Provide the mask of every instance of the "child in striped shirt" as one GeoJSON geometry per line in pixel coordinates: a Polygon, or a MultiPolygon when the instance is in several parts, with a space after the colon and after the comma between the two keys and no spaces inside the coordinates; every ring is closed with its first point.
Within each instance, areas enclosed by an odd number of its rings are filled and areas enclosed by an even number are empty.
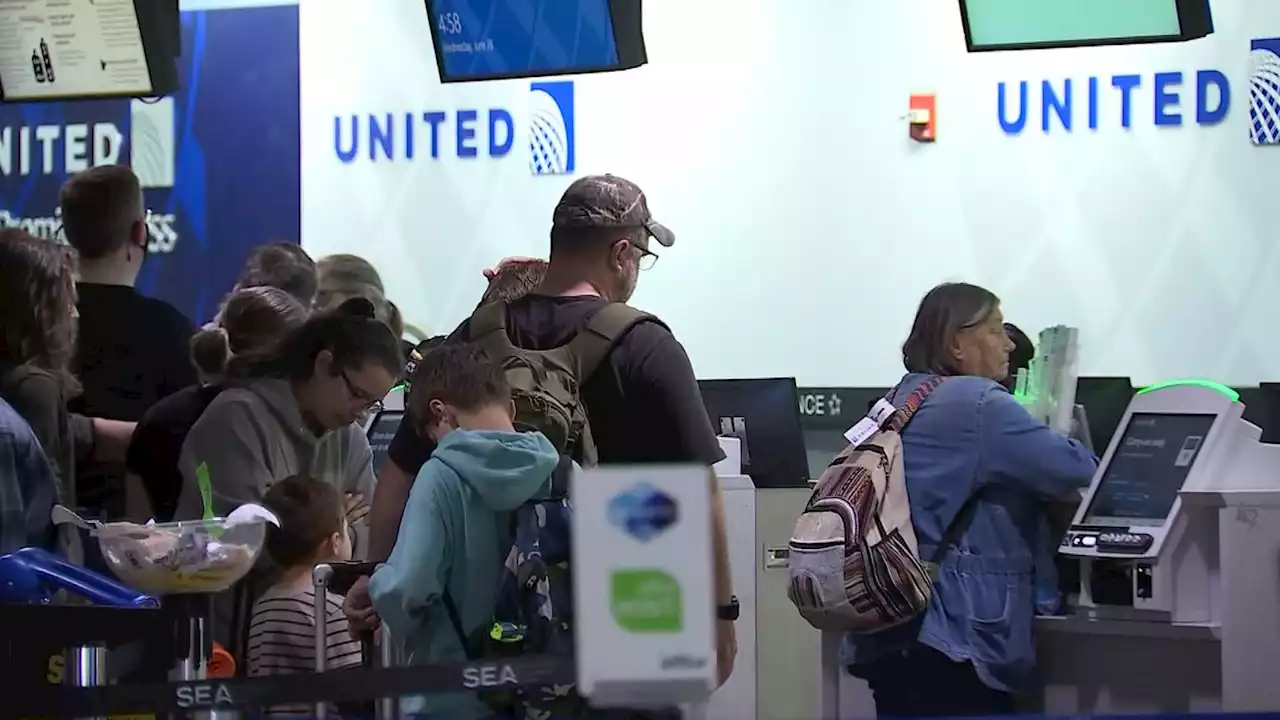
{"type": "MultiPolygon", "coordinates": [[[[275,483],[264,496],[264,505],[278,516],[280,527],[268,526],[266,550],[281,572],[278,582],[260,597],[254,605],[250,627],[247,653],[248,675],[254,677],[311,672],[316,670],[315,620],[317,607],[312,580],[312,568],[319,563],[351,560],[352,550],[340,492],[333,485],[307,477],[293,476],[275,483]]],[[[361,665],[362,647],[349,636],[347,619],[341,609],[343,597],[329,592],[325,603],[327,622],[327,669],[334,670],[361,665]]],[[[315,713],[311,707],[271,708],[271,715],[298,715],[308,717],[315,713]]]]}

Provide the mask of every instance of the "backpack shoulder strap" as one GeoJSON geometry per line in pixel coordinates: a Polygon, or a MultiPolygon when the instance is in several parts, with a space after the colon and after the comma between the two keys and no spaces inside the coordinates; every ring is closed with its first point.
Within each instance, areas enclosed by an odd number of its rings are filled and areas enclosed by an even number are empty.
{"type": "Polygon", "coordinates": [[[450,592],[446,589],[442,595],[442,603],[446,611],[447,617],[468,661],[473,661],[478,659],[471,642],[463,628],[460,614],[450,592]]]}
{"type": "Polygon", "coordinates": [[[620,339],[637,324],[648,321],[660,322],[652,315],[635,309],[623,303],[610,303],[594,313],[587,322],[564,347],[579,382],[585,382],[594,372],[620,339]]]}
{"type": "MultiPolygon", "coordinates": [[[[889,420],[888,429],[901,433],[917,411],[922,405],[929,395],[947,379],[945,376],[933,375],[917,386],[899,406],[897,410],[889,420]]],[[[891,394],[897,394],[895,389],[891,394]]]]}
{"type": "Polygon", "coordinates": [[[517,349],[510,340],[506,327],[507,303],[495,302],[483,306],[474,312],[468,324],[467,335],[469,340],[477,344],[495,361],[500,361],[514,353],[517,349]]]}
{"type": "Polygon", "coordinates": [[[925,566],[930,575],[935,577],[951,546],[957,544],[966,533],[976,514],[982,492],[978,490],[966,498],[956,515],[946,527],[937,546],[925,566]]]}

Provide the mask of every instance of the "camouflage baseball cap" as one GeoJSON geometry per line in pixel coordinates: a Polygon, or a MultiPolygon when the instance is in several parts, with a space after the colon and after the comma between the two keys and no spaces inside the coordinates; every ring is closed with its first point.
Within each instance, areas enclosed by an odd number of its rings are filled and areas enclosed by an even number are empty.
{"type": "Polygon", "coordinates": [[[617,176],[607,174],[586,176],[573,182],[563,194],[554,212],[553,219],[553,228],[644,228],[649,236],[665,247],[672,247],[676,237],[670,229],[654,220],[648,206],[644,192],[633,182],[617,176]]]}

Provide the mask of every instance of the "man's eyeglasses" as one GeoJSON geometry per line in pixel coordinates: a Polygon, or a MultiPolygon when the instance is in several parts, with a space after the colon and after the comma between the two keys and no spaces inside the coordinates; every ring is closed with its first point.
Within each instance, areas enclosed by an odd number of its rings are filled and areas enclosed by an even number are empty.
{"type": "Polygon", "coordinates": [[[367,394],[355,386],[345,371],[341,371],[339,374],[347,388],[348,393],[354,401],[363,403],[363,409],[374,414],[380,412],[385,408],[382,399],[376,399],[370,400],[367,394]]]}
{"type": "Polygon", "coordinates": [[[640,270],[645,271],[651,269],[655,266],[659,256],[645,248],[636,247],[641,253],[637,263],[640,270]]]}

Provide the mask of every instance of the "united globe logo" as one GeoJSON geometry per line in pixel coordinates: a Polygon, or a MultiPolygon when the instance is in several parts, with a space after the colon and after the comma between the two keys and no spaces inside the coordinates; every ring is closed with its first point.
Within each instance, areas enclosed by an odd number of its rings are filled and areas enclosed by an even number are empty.
{"type": "Polygon", "coordinates": [[[1251,43],[1251,64],[1249,80],[1250,106],[1250,138],[1255,145],[1280,145],[1280,38],[1254,39],[1251,43]]]}
{"type": "Polygon", "coordinates": [[[537,82],[531,84],[529,128],[530,169],[533,175],[557,175],[574,173],[576,164],[574,134],[574,87],[571,81],[537,82]]]}

